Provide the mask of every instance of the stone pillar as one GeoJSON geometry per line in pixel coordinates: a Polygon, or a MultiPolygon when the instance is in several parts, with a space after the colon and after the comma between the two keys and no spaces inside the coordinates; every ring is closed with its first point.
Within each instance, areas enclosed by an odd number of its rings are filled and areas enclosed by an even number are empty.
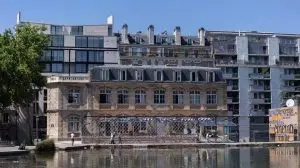
{"type": "Polygon", "coordinates": [[[150,44],[154,44],[155,43],[154,40],[154,26],[153,25],[149,25],[148,30],[148,43],[150,44]]]}
{"type": "Polygon", "coordinates": [[[189,91],[190,93],[189,89],[185,89],[187,90],[184,90],[184,109],[186,110],[190,110],[190,98],[189,91]]]}
{"type": "Polygon", "coordinates": [[[181,45],[181,30],[179,26],[176,26],[174,30],[175,41],[175,45],[181,45]]]}

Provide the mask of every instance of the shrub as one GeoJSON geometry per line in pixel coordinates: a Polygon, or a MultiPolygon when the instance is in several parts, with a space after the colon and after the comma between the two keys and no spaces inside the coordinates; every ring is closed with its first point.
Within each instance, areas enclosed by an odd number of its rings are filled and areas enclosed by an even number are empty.
{"type": "Polygon", "coordinates": [[[45,140],[44,140],[40,142],[36,145],[36,151],[41,152],[48,152],[55,151],[55,144],[53,140],[49,139],[45,140]]]}

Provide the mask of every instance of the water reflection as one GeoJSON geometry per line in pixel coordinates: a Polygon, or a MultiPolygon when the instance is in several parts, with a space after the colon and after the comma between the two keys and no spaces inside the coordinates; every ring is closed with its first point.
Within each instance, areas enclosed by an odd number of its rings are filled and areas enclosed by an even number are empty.
{"type": "Polygon", "coordinates": [[[108,149],[65,152],[60,151],[55,153],[54,156],[48,157],[37,155],[26,155],[20,156],[0,157],[0,167],[10,168],[11,167],[34,167],[57,168],[65,167],[76,168],[88,167],[91,168],[101,167],[106,168],[166,168],[196,168],[200,167],[211,168],[221,168],[225,167],[232,168],[236,168],[240,167],[245,168],[264,168],[266,167],[279,168],[283,167],[294,168],[300,167],[299,160],[300,147],[281,147],[279,148],[233,148],[203,149],[205,148],[198,149],[194,148],[176,149],[114,149],[112,150],[108,149]]]}

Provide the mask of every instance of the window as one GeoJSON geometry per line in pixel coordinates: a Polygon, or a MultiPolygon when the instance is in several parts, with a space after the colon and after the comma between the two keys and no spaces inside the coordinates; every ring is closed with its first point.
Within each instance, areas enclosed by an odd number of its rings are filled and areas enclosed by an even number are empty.
{"type": "Polygon", "coordinates": [[[142,56],[147,56],[148,49],[146,48],[142,48],[142,56]]]}
{"type": "Polygon", "coordinates": [[[181,71],[175,71],[174,80],[177,81],[181,81],[181,71]]]}
{"type": "Polygon", "coordinates": [[[63,47],[64,45],[64,36],[58,35],[52,35],[51,38],[51,46],[58,47],[63,47]]]}
{"type": "Polygon", "coordinates": [[[54,35],[59,35],[63,34],[63,27],[61,26],[57,26],[51,25],[51,34],[54,35]]]}
{"type": "Polygon", "coordinates": [[[207,72],[208,76],[207,80],[208,78],[208,82],[214,82],[215,80],[215,73],[213,72],[207,72]]]}
{"type": "Polygon", "coordinates": [[[127,78],[127,71],[125,70],[120,70],[120,80],[125,81],[127,78]]]}
{"type": "Polygon", "coordinates": [[[216,91],[208,91],[207,94],[207,104],[216,104],[217,102],[217,98],[216,91]]]}
{"type": "Polygon", "coordinates": [[[109,70],[102,70],[100,76],[101,74],[100,79],[101,80],[105,80],[103,81],[109,80],[109,70]]]}
{"type": "Polygon", "coordinates": [[[72,26],[71,29],[71,35],[83,35],[83,26],[72,26]]]}
{"type": "Polygon", "coordinates": [[[200,91],[190,91],[190,104],[193,105],[200,105],[200,91]]]}
{"type": "Polygon", "coordinates": [[[80,120],[79,116],[75,115],[72,115],[68,117],[68,132],[79,132],[79,128],[80,120]]]}
{"type": "Polygon", "coordinates": [[[7,113],[3,113],[2,120],[3,123],[5,124],[9,123],[9,114],[7,113]]]}
{"type": "Polygon", "coordinates": [[[88,57],[88,61],[91,62],[104,62],[104,52],[102,51],[89,51],[88,54],[89,54],[88,57]]]}
{"type": "Polygon", "coordinates": [[[47,103],[44,103],[44,107],[43,110],[44,108],[44,113],[47,113],[47,103]]]}
{"type": "Polygon", "coordinates": [[[88,47],[91,48],[103,48],[104,46],[104,41],[103,37],[88,37],[88,47]]]}
{"type": "Polygon", "coordinates": [[[100,66],[102,65],[100,64],[88,64],[88,71],[89,71],[95,67],[100,66]]]}
{"type": "Polygon", "coordinates": [[[41,64],[41,66],[43,70],[41,71],[46,72],[51,72],[51,64],[41,64]]]}
{"type": "Polygon", "coordinates": [[[76,64],[75,67],[75,72],[78,73],[86,73],[87,71],[87,64],[76,64]]]}
{"type": "Polygon", "coordinates": [[[138,56],[138,48],[131,48],[131,52],[132,56],[138,56]]]}
{"type": "Polygon", "coordinates": [[[189,52],[188,54],[188,49],[184,49],[184,55],[187,59],[189,52]]]}
{"type": "Polygon", "coordinates": [[[128,91],[126,90],[120,90],[116,93],[118,93],[118,103],[121,104],[128,104],[128,91]]]}
{"type": "Polygon", "coordinates": [[[104,89],[100,90],[100,104],[110,104],[111,102],[111,89],[104,89]]]}
{"type": "Polygon", "coordinates": [[[138,104],[146,104],[146,99],[147,101],[146,96],[146,91],[142,90],[136,90],[135,93],[135,103],[138,104]]]}
{"type": "Polygon", "coordinates": [[[46,101],[47,101],[47,89],[44,89],[44,96],[43,100],[46,101]]]}
{"type": "Polygon", "coordinates": [[[163,48],[157,48],[157,56],[161,57],[162,55],[163,57],[163,48]]]}
{"type": "Polygon", "coordinates": [[[79,102],[80,94],[80,90],[78,89],[69,89],[68,98],[68,103],[73,104],[78,104],[79,102]]]}
{"type": "Polygon", "coordinates": [[[194,50],[194,55],[197,59],[198,56],[198,52],[200,52],[198,50],[194,50]]]}
{"type": "Polygon", "coordinates": [[[173,91],[173,104],[184,104],[184,92],[182,91],[173,91]]]}
{"type": "Polygon", "coordinates": [[[173,49],[165,49],[165,56],[168,57],[173,57],[173,49]]]}
{"type": "Polygon", "coordinates": [[[154,91],[154,104],[164,104],[165,102],[165,90],[161,89],[158,89],[154,91]]]}
{"type": "Polygon", "coordinates": [[[136,80],[139,81],[143,81],[143,70],[136,70],[136,80]]]}
{"type": "Polygon", "coordinates": [[[42,61],[51,61],[51,50],[44,50],[43,55],[40,59],[42,61]]]}
{"type": "Polygon", "coordinates": [[[196,82],[196,72],[191,72],[191,73],[190,77],[192,82],[196,82]]]}
{"type": "Polygon", "coordinates": [[[163,81],[163,74],[161,70],[155,71],[156,73],[156,81],[163,81]]]}
{"type": "Polygon", "coordinates": [[[87,62],[87,51],[76,51],[75,54],[75,61],[78,62],[87,62]]]}
{"type": "Polygon", "coordinates": [[[87,37],[85,36],[76,36],[75,39],[75,47],[82,47],[86,48],[87,46],[87,37]]]}
{"type": "Polygon", "coordinates": [[[109,26],[108,29],[108,36],[113,36],[113,31],[111,26],[109,26]]]}
{"type": "Polygon", "coordinates": [[[52,72],[57,72],[58,73],[63,72],[63,64],[59,63],[53,63],[52,66],[52,72]]]}
{"type": "Polygon", "coordinates": [[[52,50],[52,60],[55,61],[64,61],[64,50],[52,50]]]}

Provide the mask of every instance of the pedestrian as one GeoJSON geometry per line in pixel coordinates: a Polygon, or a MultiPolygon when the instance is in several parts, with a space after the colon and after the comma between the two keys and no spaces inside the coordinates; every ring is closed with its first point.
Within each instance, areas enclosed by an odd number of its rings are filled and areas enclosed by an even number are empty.
{"type": "Polygon", "coordinates": [[[122,144],[121,134],[118,135],[119,144],[122,144]]]}
{"type": "Polygon", "coordinates": [[[72,131],[71,135],[72,147],[74,144],[74,133],[72,131]]]}
{"type": "Polygon", "coordinates": [[[111,136],[110,140],[110,144],[115,144],[114,137],[115,137],[115,133],[112,133],[111,136]]]}

